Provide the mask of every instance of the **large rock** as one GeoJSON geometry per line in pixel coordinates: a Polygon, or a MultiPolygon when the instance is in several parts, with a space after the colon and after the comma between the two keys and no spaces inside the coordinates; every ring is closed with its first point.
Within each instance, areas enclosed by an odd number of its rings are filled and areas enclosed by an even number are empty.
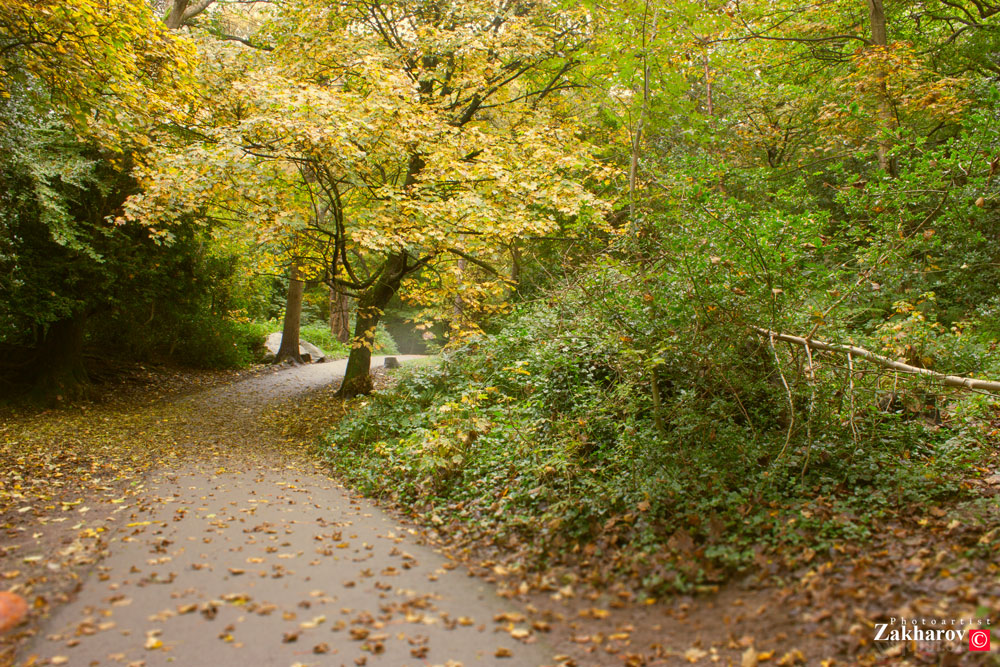
{"type": "MultiPolygon", "coordinates": [[[[300,355],[304,361],[309,362],[320,363],[326,360],[325,355],[318,347],[306,341],[300,339],[299,348],[300,355]]],[[[265,343],[265,347],[267,352],[263,361],[270,362],[274,360],[280,348],[282,337],[282,332],[276,332],[267,336],[265,343]]]]}

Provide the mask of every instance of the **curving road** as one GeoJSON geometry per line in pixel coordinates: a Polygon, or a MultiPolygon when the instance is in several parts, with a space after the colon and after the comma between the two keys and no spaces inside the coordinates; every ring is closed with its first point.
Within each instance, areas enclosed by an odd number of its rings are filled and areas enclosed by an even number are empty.
{"type": "Polygon", "coordinates": [[[395,667],[433,665],[542,665],[552,662],[552,651],[518,623],[516,611],[486,584],[415,539],[416,532],[329,479],[310,458],[290,453],[285,438],[268,423],[267,410],[280,401],[293,401],[342,377],[345,361],[290,368],[196,394],[172,405],[161,421],[175,424],[173,435],[187,453],[175,468],[156,470],[146,482],[146,491],[122,513],[110,542],[109,554],[89,573],[73,601],[57,609],[23,657],[38,664],[151,666],[156,665],[204,666],[381,665],[395,667]]]}

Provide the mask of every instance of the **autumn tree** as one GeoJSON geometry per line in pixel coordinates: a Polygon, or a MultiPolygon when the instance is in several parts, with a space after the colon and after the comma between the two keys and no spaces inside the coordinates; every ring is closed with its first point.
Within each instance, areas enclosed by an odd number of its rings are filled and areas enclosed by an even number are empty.
{"type": "MultiPolygon", "coordinates": [[[[870,1],[840,0],[819,5],[743,3],[728,13],[732,22],[712,39],[720,45],[739,44],[734,53],[756,67],[754,76],[743,84],[766,92],[784,88],[784,95],[772,97],[761,111],[748,118],[745,136],[759,135],[766,143],[794,144],[809,151],[809,144],[825,149],[870,147],[881,172],[896,176],[901,138],[912,131],[947,136],[959,129],[956,121],[967,100],[962,95],[970,73],[995,71],[995,66],[983,58],[983,50],[1000,36],[1000,28],[988,6],[972,3],[945,3],[929,0],[904,5],[870,1]],[[811,128],[816,141],[800,141],[804,128],[811,128]],[[799,136],[799,141],[785,142],[782,137],[799,136]],[[804,114],[803,100],[814,108],[804,114]]],[[[755,91],[749,91],[745,97],[752,100],[755,91]]]]}
{"type": "Polygon", "coordinates": [[[131,216],[159,220],[165,228],[190,210],[236,212],[253,230],[292,230],[299,236],[303,268],[356,299],[356,326],[342,394],[349,396],[370,391],[369,364],[376,327],[388,303],[402,288],[450,314],[457,292],[465,301],[503,297],[508,287],[504,264],[514,240],[549,235],[566,226],[586,227],[598,203],[582,184],[595,167],[561,98],[588,35],[586,12],[546,3],[438,2],[323,2],[301,0],[285,4],[254,39],[269,46],[233,56],[233,84],[216,103],[198,107],[180,124],[199,142],[182,141],[159,154],[156,166],[145,173],[146,192],[131,202],[131,216]],[[476,271],[458,269],[460,260],[476,271]],[[200,178],[180,178],[193,170],[200,178]]]}
{"type": "Polygon", "coordinates": [[[0,338],[17,352],[8,352],[8,367],[19,368],[44,391],[70,395],[86,380],[81,358],[87,317],[112,306],[114,288],[121,285],[122,249],[144,235],[136,227],[119,228],[111,220],[135,186],[129,172],[136,151],[146,144],[145,130],[165,117],[183,89],[185,45],[168,35],[144,2],[131,0],[58,2],[6,2],[0,9],[0,249],[0,316],[0,338]]]}

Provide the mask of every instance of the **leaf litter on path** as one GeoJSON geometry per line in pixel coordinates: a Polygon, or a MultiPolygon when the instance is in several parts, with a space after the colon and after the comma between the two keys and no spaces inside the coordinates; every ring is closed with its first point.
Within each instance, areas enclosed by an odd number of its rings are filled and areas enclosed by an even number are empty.
{"type": "Polygon", "coordinates": [[[446,558],[417,542],[420,534],[346,491],[324,475],[305,447],[343,409],[324,392],[306,393],[324,385],[314,367],[300,374],[292,369],[209,390],[178,401],[136,406],[91,407],[36,415],[3,427],[5,460],[17,477],[4,490],[6,529],[22,539],[4,548],[4,567],[15,587],[29,595],[43,590],[53,572],[66,572],[72,584],[51,587],[47,599],[36,601],[33,622],[8,641],[7,647],[21,646],[23,664],[105,664],[323,664],[333,655],[346,664],[511,664],[547,664],[552,653],[539,644],[469,621],[498,614],[506,604],[485,584],[449,568],[446,558]],[[46,453],[35,463],[26,456],[32,449],[46,453]],[[57,526],[60,531],[47,533],[42,526],[57,526]],[[45,539],[63,546],[54,551],[45,539]]]}

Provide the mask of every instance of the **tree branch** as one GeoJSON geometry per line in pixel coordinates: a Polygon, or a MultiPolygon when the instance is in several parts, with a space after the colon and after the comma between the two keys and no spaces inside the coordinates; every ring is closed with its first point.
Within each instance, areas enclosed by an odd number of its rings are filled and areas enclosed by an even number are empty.
{"type": "Polygon", "coordinates": [[[500,277],[501,273],[494,267],[486,262],[455,248],[447,248],[447,251],[472,263],[500,277]]]}
{"type": "Polygon", "coordinates": [[[216,38],[225,41],[234,41],[239,42],[249,47],[260,50],[267,51],[272,51],[275,49],[271,46],[253,43],[251,40],[241,37],[235,35],[231,35],[220,32],[211,31],[216,38]]]}
{"type": "Polygon", "coordinates": [[[751,326],[755,332],[772,340],[780,340],[802,346],[866,359],[882,367],[913,375],[919,375],[945,386],[1000,393],[1000,382],[949,375],[899,362],[857,346],[830,343],[782,333],[759,327],[751,326]]]}
{"type": "Polygon", "coordinates": [[[189,7],[183,12],[181,21],[182,25],[204,11],[216,1],[214,0],[200,0],[199,2],[189,7]]]}

